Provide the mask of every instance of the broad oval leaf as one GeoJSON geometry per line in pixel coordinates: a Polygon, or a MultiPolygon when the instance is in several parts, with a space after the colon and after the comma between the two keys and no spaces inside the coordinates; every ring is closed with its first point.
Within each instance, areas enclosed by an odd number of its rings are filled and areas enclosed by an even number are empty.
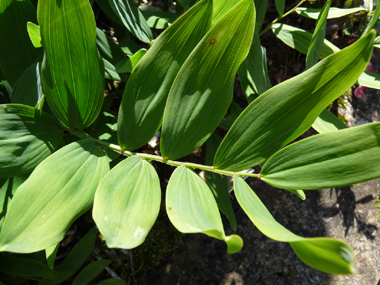
{"type": "Polygon", "coordinates": [[[135,36],[141,41],[149,44],[153,38],[152,32],[151,32],[150,28],[141,12],[136,4],[131,0],[108,0],[109,3],[113,10],[119,17],[126,28],[135,36]]]}
{"type": "Polygon", "coordinates": [[[227,245],[227,252],[232,253],[239,252],[243,245],[243,242],[240,237],[236,235],[226,236],[225,235],[218,207],[212,194],[206,183],[195,173],[182,165],[174,171],[169,181],[166,192],[166,210],[171,222],[180,232],[187,233],[203,233],[211,237],[225,241],[227,245]]]}
{"type": "Polygon", "coordinates": [[[0,178],[22,175],[31,172],[38,164],[55,151],[59,146],[62,140],[63,132],[59,128],[58,123],[55,118],[44,112],[28,106],[13,104],[0,105],[0,178]]]}
{"type": "Polygon", "coordinates": [[[131,150],[137,149],[147,143],[155,134],[161,123],[168,94],[174,80],[177,75],[180,68],[194,48],[202,38],[209,28],[211,23],[212,9],[212,0],[203,0],[193,7],[176,21],[162,34],[157,39],[153,45],[139,62],[133,71],[126,86],[120,108],[118,122],[118,130],[119,144],[124,148],[131,150]]]}
{"type": "MultiPolygon", "coordinates": [[[[311,41],[312,35],[311,33],[301,29],[284,24],[273,24],[272,29],[273,33],[282,41],[287,45],[294,49],[306,54],[311,41]]],[[[336,52],[340,51],[340,49],[325,39],[321,54],[319,58],[322,59],[336,52]]]]}
{"type": "Polygon", "coordinates": [[[63,125],[71,129],[82,129],[90,125],[96,118],[100,111],[103,102],[104,92],[104,68],[96,47],[96,25],[91,6],[88,0],[66,0],[62,1],[40,0],[38,4],[38,17],[43,44],[45,52],[41,70],[43,90],[50,108],[63,125]]]}
{"type": "MultiPolygon", "coordinates": [[[[327,19],[331,19],[343,17],[354,13],[361,12],[366,12],[366,9],[361,7],[350,8],[340,9],[342,8],[331,7],[328,12],[327,19]]],[[[311,8],[299,7],[294,11],[298,14],[305,17],[311,18],[316,20],[319,16],[321,12],[322,9],[315,9],[311,8]]]]}
{"type": "Polygon", "coordinates": [[[243,170],[263,162],[282,147],[303,133],[310,127],[321,112],[333,101],[354,84],[367,65],[371,56],[373,47],[374,32],[372,31],[368,36],[364,37],[352,45],[324,59],[310,69],[295,77],[273,87],[259,97],[246,108],[236,121],[225,137],[215,156],[214,167],[234,171],[243,170]]]}
{"type": "Polygon", "coordinates": [[[29,0],[0,0],[0,38],[2,43],[0,46],[0,67],[5,77],[13,88],[16,86],[17,82],[26,69],[33,63],[37,62],[42,57],[43,53],[42,49],[36,49],[33,45],[29,37],[27,30],[27,23],[32,22],[37,23],[36,14],[36,9],[29,0]]]}
{"type": "Polygon", "coordinates": [[[160,144],[162,156],[173,160],[184,156],[194,151],[204,143],[218,125],[227,111],[232,99],[235,76],[238,68],[248,54],[253,36],[255,21],[255,8],[252,0],[242,0],[220,19],[204,37],[190,55],[179,72],[170,91],[164,113],[161,142],[160,144]]]}
{"type": "Polygon", "coordinates": [[[307,190],[345,186],[373,179],[380,177],[380,123],[374,123],[314,136],[293,144],[281,150],[268,159],[262,169],[261,176],[263,181],[275,187],[289,189],[302,189],[307,190]]]}
{"type": "Polygon", "coordinates": [[[92,206],[96,188],[109,169],[109,165],[103,149],[96,146],[94,140],[82,140],[71,144],[59,150],[46,159],[35,169],[31,175],[17,190],[13,198],[4,222],[0,237],[0,251],[6,251],[22,253],[27,253],[42,250],[62,240],[68,228],[72,222],[92,206]]]}
{"type": "Polygon", "coordinates": [[[93,211],[93,217],[99,229],[106,241],[109,248],[123,248],[128,249],[136,247],[145,241],[145,239],[157,218],[159,212],[161,199],[160,182],[157,173],[150,163],[142,160],[139,156],[132,156],[120,163],[110,171],[102,181],[96,192],[93,211]]]}
{"type": "Polygon", "coordinates": [[[288,230],[276,221],[261,201],[244,180],[235,174],[234,179],[234,190],[238,201],[241,206],[250,219],[259,230],[265,235],[272,239],[283,242],[289,242],[300,259],[309,266],[324,272],[334,274],[341,274],[356,273],[353,266],[354,254],[352,248],[345,242],[329,238],[304,238],[294,234],[288,230]]]}

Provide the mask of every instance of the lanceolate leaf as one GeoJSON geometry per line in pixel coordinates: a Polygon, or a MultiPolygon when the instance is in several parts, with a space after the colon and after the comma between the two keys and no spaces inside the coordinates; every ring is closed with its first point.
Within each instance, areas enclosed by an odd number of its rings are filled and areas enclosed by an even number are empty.
{"type": "Polygon", "coordinates": [[[18,80],[26,69],[33,63],[37,62],[42,56],[43,51],[34,47],[29,37],[27,30],[27,22],[32,22],[37,23],[36,14],[36,10],[32,3],[28,0],[0,0],[0,37],[1,41],[0,50],[0,67],[5,77],[13,88],[16,86],[18,80]]]}
{"type": "MultiPolygon", "coordinates": [[[[301,52],[306,54],[312,38],[312,34],[304,30],[284,24],[274,24],[272,27],[273,33],[282,41],[289,46],[301,52]]],[[[340,49],[325,39],[321,54],[319,58],[322,59],[340,50],[340,49]]]]}
{"type": "Polygon", "coordinates": [[[98,260],[93,262],[88,265],[77,275],[72,284],[75,285],[86,285],[88,284],[102,272],[111,262],[111,260],[101,259],[103,260],[98,260]]]}
{"type": "Polygon", "coordinates": [[[49,107],[62,124],[71,129],[82,129],[90,125],[96,118],[101,108],[104,94],[104,67],[98,55],[96,44],[96,24],[89,0],[66,0],[62,1],[40,0],[38,4],[38,16],[45,53],[41,71],[43,88],[49,107]]]}
{"type": "Polygon", "coordinates": [[[212,25],[213,25],[220,19],[232,8],[241,0],[213,0],[213,14],[212,25]]]}
{"type": "Polygon", "coordinates": [[[146,43],[150,43],[153,38],[152,33],[144,17],[141,12],[133,1],[134,0],[108,0],[109,4],[122,21],[122,22],[128,30],[140,40],[146,43]]]}
{"type": "Polygon", "coordinates": [[[271,185],[279,188],[292,189],[302,189],[307,190],[345,186],[373,179],[380,177],[380,145],[379,141],[380,131],[380,123],[374,123],[361,126],[314,136],[291,145],[273,155],[265,164],[261,172],[262,180],[271,185]]]}
{"type": "MultiPolygon", "coordinates": [[[[218,207],[223,214],[225,214],[229,221],[233,230],[236,230],[237,226],[234,212],[229,194],[228,183],[227,177],[216,173],[205,171],[206,181],[216,200],[218,207]]],[[[214,132],[207,141],[206,145],[207,149],[206,156],[206,165],[212,165],[214,156],[216,151],[222,140],[220,136],[215,133],[214,132]]]]}
{"type": "Polygon", "coordinates": [[[264,205],[250,187],[246,184],[244,180],[235,175],[234,180],[234,188],[237,199],[242,208],[257,228],[265,235],[275,240],[283,242],[289,242],[300,259],[309,266],[324,272],[334,274],[342,274],[355,273],[353,266],[354,253],[351,247],[344,242],[330,238],[303,238],[292,233],[276,221],[264,205]]]}
{"type": "Polygon", "coordinates": [[[310,68],[312,66],[316,63],[317,63],[320,56],[323,48],[326,29],[327,19],[327,15],[330,7],[331,1],[332,0],[328,0],[323,7],[323,8],[317,20],[316,27],[313,35],[311,39],[310,44],[308,48],[306,60],[306,69],[310,68]]]}
{"type": "Polygon", "coordinates": [[[73,221],[91,207],[97,186],[109,169],[109,165],[103,149],[96,146],[93,140],[83,140],[71,144],[54,153],[40,164],[31,175],[17,190],[13,198],[4,222],[0,237],[0,251],[6,251],[22,253],[35,252],[46,248],[62,240],[66,231],[73,221]]]}
{"type": "Polygon", "coordinates": [[[210,27],[212,11],[212,0],[203,0],[193,7],[168,28],[164,33],[159,36],[153,45],[140,61],[132,73],[125,89],[119,114],[118,125],[119,144],[129,150],[137,149],[147,143],[154,135],[160,126],[168,94],[174,80],[177,75],[180,68],[188,56],[210,27]]]}
{"type": "Polygon", "coordinates": [[[184,166],[181,166],[173,172],[166,190],[166,210],[170,220],[175,227],[181,232],[186,233],[203,233],[209,236],[225,241],[228,247],[227,252],[232,253],[239,252],[243,245],[243,242],[240,237],[236,235],[226,236],[225,235],[218,207],[212,194],[206,183],[195,173],[184,166]]]}
{"type": "Polygon", "coordinates": [[[367,65],[372,53],[374,32],[370,32],[370,34],[345,49],[326,58],[308,70],[295,77],[275,86],[260,96],[246,108],[236,121],[225,137],[215,156],[214,167],[235,171],[239,171],[253,166],[263,162],[282,147],[306,131],[312,124],[320,113],[333,101],[354,84],[367,65]]]}
{"type": "Polygon", "coordinates": [[[358,80],[358,84],[375,89],[380,89],[380,75],[372,72],[366,71],[364,71],[358,80]]]}
{"type": "Polygon", "coordinates": [[[128,58],[125,58],[119,62],[118,62],[116,66],[116,70],[121,73],[131,73],[133,70],[137,65],[137,64],[147,52],[147,50],[145,49],[140,49],[139,51],[135,53],[132,57],[128,58]]]}
{"type": "Polygon", "coordinates": [[[284,12],[285,4],[285,0],[275,0],[275,2],[276,8],[280,16],[282,16],[284,12]]]}
{"type": "Polygon", "coordinates": [[[37,106],[39,95],[39,90],[41,90],[40,72],[38,63],[34,63],[27,69],[25,71],[21,77],[18,84],[15,89],[12,95],[11,101],[14,103],[26,105],[33,107],[37,106]]]}
{"type": "Polygon", "coordinates": [[[22,175],[31,172],[38,164],[52,153],[61,144],[63,132],[59,128],[56,120],[48,114],[28,106],[11,104],[0,105],[0,178],[22,175]]]}
{"type": "Polygon", "coordinates": [[[365,36],[372,28],[378,20],[380,15],[380,5],[377,5],[377,6],[374,12],[373,13],[371,20],[368,24],[364,31],[363,32],[361,37],[365,36]]]}
{"type": "Polygon", "coordinates": [[[328,110],[326,109],[325,108],[315,121],[312,126],[318,133],[323,133],[337,131],[337,130],[347,128],[347,126],[336,116],[328,110]]]}
{"type": "Polygon", "coordinates": [[[161,143],[161,153],[164,158],[175,159],[182,157],[192,152],[203,144],[212,133],[224,116],[231,102],[233,91],[233,86],[237,69],[248,54],[254,31],[255,11],[253,0],[242,0],[237,4],[216,23],[197,46],[186,61],[179,72],[171,88],[164,114],[161,143]]]}
{"type": "Polygon", "coordinates": [[[133,156],[120,163],[110,171],[99,186],[97,190],[94,203],[93,214],[94,219],[99,229],[106,241],[108,247],[115,248],[115,247],[128,249],[136,247],[145,241],[145,239],[157,218],[159,212],[161,196],[160,185],[159,179],[155,170],[147,161],[143,161],[139,156],[133,156]]]}
{"type": "MultiPolygon", "coordinates": [[[[328,12],[327,19],[339,18],[347,15],[359,12],[366,12],[366,9],[361,7],[350,8],[344,9],[333,7],[331,7],[328,12]]],[[[314,9],[310,8],[298,7],[295,12],[302,16],[314,19],[317,19],[322,9],[314,9]]]]}
{"type": "Polygon", "coordinates": [[[176,20],[178,16],[176,14],[172,13],[159,11],[153,10],[152,11],[148,10],[149,11],[141,11],[146,20],[148,24],[151,28],[160,29],[164,29],[166,28],[176,20]]]}

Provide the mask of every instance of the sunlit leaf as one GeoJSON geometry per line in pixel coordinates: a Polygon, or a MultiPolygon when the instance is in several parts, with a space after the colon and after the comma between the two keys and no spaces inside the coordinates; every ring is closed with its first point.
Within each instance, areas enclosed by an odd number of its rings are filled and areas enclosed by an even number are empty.
{"type": "Polygon", "coordinates": [[[13,104],[0,105],[0,178],[22,175],[30,172],[43,160],[56,150],[62,141],[62,130],[59,129],[57,121],[53,117],[46,113],[28,106],[13,104]]]}
{"type": "Polygon", "coordinates": [[[220,19],[232,8],[241,0],[213,0],[213,12],[212,25],[213,25],[220,19]]]}
{"type": "MultiPolygon", "coordinates": [[[[273,87],[253,101],[241,114],[227,134],[217,152],[214,161],[214,167],[234,171],[240,171],[262,163],[282,147],[306,131],[325,108],[354,84],[369,62],[372,53],[374,32],[370,32],[367,36],[348,47],[324,59],[305,72],[273,87]]],[[[300,187],[296,189],[304,189],[300,187]]]]}
{"type": "Polygon", "coordinates": [[[93,210],[93,217],[99,229],[106,241],[108,247],[115,248],[124,248],[128,249],[133,248],[143,243],[158,216],[161,198],[160,183],[158,176],[152,165],[138,156],[133,156],[120,163],[108,173],[99,186],[96,192],[93,210]]]}
{"type": "Polygon", "coordinates": [[[234,180],[234,186],[235,194],[239,203],[254,225],[265,235],[272,239],[283,242],[289,242],[298,256],[303,262],[312,267],[324,272],[334,274],[342,274],[355,273],[353,266],[354,253],[351,247],[344,242],[330,238],[304,238],[294,234],[288,230],[276,221],[261,201],[244,180],[235,175],[234,180]]]}
{"type": "Polygon", "coordinates": [[[380,145],[379,141],[380,133],[380,123],[374,123],[356,127],[318,135],[314,136],[293,144],[281,150],[268,159],[262,169],[261,176],[263,181],[275,187],[289,189],[301,189],[308,190],[338,187],[345,186],[370,180],[380,177],[380,145]]]}
{"type": "Polygon", "coordinates": [[[358,80],[358,84],[364,86],[375,89],[380,89],[380,75],[369,71],[364,71],[361,75],[358,80]]]}
{"type": "Polygon", "coordinates": [[[140,49],[139,51],[135,53],[132,57],[128,58],[124,58],[124,59],[117,63],[116,68],[117,72],[122,73],[131,73],[136,66],[137,64],[147,52],[147,50],[145,49],[140,49]]]}
{"type": "Polygon", "coordinates": [[[324,109],[320,115],[319,115],[315,121],[312,126],[318,133],[324,133],[336,131],[340,129],[343,129],[348,127],[337,117],[332,113],[326,109],[324,109]]]}
{"type": "Polygon", "coordinates": [[[202,145],[213,132],[223,118],[232,100],[234,80],[238,68],[248,54],[254,31],[255,13],[255,8],[251,0],[242,0],[237,4],[216,23],[204,37],[188,58],[177,75],[169,94],[164,114],[161,139],[160,143],[161,153],[164,158],[175,159],[182,157],[192,152],[202,145]]]}
{"type": "Polygon", "coordinates": [[[156,29],[164,29],[166,28],[176,20],[178,16],[176,14],[167,12],[157,11],[142,11],[142,13],[150,27],[156,29]]]}
{"type": "Polygon", "coordinates": [[[52,269],[54,268],[54,264],[55,260],[59,247],[60,243],[59,242],[49,247],[45,250],[46,258],[48,266],[52,269]]]}
{"type": "Polygon", "coordinates": [[[126,149],[131,150],[137,149],[147,143],[155,134],[160,126],[168,94],[174,80],[177,75],[180,68],[199,41],[208,30],[210,26],[212,9],[212,1],[208,0],[203,0],[196,5],[184,14],[163,33],[156,39],[153,45],[140,61],[132,73],[125,89],[119,113],[118,124],[118,130],[119,144],[126,149]]]}
{"type": "MultiPolygon", "coordinates": [[[[330,19],[343,17],[354,13],[361,12],[366,12],[366,9],[361,7],[349,8],[344,9],[333,7],[331,7],[328,12],[327,19],[330,19]]],[[[322,9],[316,9],[310,8],[300,7],[295,10],[295,12],[302,16],[314,19],[316,20],[319,16],[320,13],[322,9]]]]}
{"type": "Polygon", "coordinates": [[[62,148],[40,163],[27,180],[17,189],[7,213],[0,236],[0,251],[6,251],[24,253],[42,250],[62,240],[68,228],[74,220],[86,211],[92,206],[96,188],[109,169],[109,165],[103,150],[96,146],[94,140],[84,140],[70,144],[62,148]]]}
{"type": "Polygon", "coordinates": [[[146,43],[150,43],[153,38],[152,33],[144,17],[141,12],[133,1],[134,0],[108,0],[108,1],[114,12],[118,15],[122,22],[129,31],[140,40],[146,43]]]}
{"type": "Polygon", "coordinates": [[[374,12],[373,13],[371,20],[368,24],[364,31],[363,32],[361,36],[362,37],[363,37],[369,33],[369,32],[375,24],[379,19],[380,13],[380,5],[378,4],[374,12]]]}
{"type": "Polygon", "coordinates": [[[326,31],[327,19],[328,12],[331,4],[331,0],[328,0],[323,7],[319,16],[318,17],[316,25],[315,30],[311,39],[310,44],[308,48],[306,59],[306,69],[308,69],[312,66],[317,63],[322,53],[323,46],[324,44],[324,40],[326,31]]]}
{"type": "Polygon", "coordinates": [[[103,102],[104,92],[104,68],[98,53],[96,43],[96,25],[94,16],[89,0],[68,0],[62,1],[40,0],[38,4],[38,17],[45,53],[41,69],[43,90],[50,108],[63,125],[71,129],[81,129],[90,125],[96,118],[100,111],[103,102]]]}
{"type": "Polygon", "coordinates": [[[3,74],[13,88],[16,86],[17,82],[26,69],[32,64],[37,62],[42,57],[43,51],[42,49],[36,49],[33,45],[29,37],[27,30],[27,23],[30,22],[37,23],[36,14],[36,9],[29,0],[0,0],[0,38],[2,43],[0,46],[0,66],[3,74]]]}
{"type": "Polygon", "coordinates": [[[195,173],[182,165],[174,171],[169,181],[166,192],[166,210],[171,222],[180,232],[187,233],[203,233],[209,236],[227,242],[227,253],[234,253],[240,251],[243,245],[242,239],[236,235],[225,236],[223,227],[217,204],[210,190],[205,182],[195,173]]]}
{"type": "Polygon", "coordinates": [[[32,22],[28,22],[27,24],[27,28],[30,39],[32,42],[35,48],[37,48],[42,47],[42,43],[40,31],[40,27],[32,22]]]}

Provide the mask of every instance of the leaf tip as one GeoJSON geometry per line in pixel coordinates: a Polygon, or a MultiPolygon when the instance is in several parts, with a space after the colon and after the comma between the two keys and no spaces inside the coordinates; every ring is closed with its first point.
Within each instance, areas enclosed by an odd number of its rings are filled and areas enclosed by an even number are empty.
{"type": "Polygon", "coordinates": [[[233,254],[238,252],[242,249],[243,245],[243,241],[241,237],[235,234],[232,234],[232,235],[224,237],[224,241],[226,242],[227,246],[227,253],[229,254],[233,254]]]}

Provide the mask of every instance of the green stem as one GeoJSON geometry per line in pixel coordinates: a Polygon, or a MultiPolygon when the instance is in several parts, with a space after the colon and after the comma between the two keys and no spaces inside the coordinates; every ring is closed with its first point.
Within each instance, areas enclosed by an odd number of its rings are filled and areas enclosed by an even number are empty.
{"type": "Polygon", "coordinates": [[[270,29],[273,25],[274,24],[276,23],[287,16],[292,13],[300,6],[305,2],[308,0],[301,0],[295,7],[286,13],[282,15],[277,18],[271,23],[263,30],[260,32],[259,36],[263,35],[266,31],[270,29]]]}
{"type": "Polygon", "coordinates": [[[243,177],[246,176],[257,178],[259,177],[258,174],[247,173],[241,172],[235,172],[223,170],[216,169],[212,166],[208,166],[194,163],[176,161],[174,160],[165,160],[161,156],[143,153],[137,153],[125,150],[124,150],[118,145],[99,140],[92,137],[80,130],[74,130],[64,129],[70,132],[82,139],[91,139],[95,141],[99,146],[107,148],[115,151],[121,154],[128,156],[137,155],[147,160],[152,160],[174,166],[179,166],[183,165],[189,168],[195,169],[199,169],[212,172],[217,173],[224,175],[233,176],[236,174],[243,177]]]}

